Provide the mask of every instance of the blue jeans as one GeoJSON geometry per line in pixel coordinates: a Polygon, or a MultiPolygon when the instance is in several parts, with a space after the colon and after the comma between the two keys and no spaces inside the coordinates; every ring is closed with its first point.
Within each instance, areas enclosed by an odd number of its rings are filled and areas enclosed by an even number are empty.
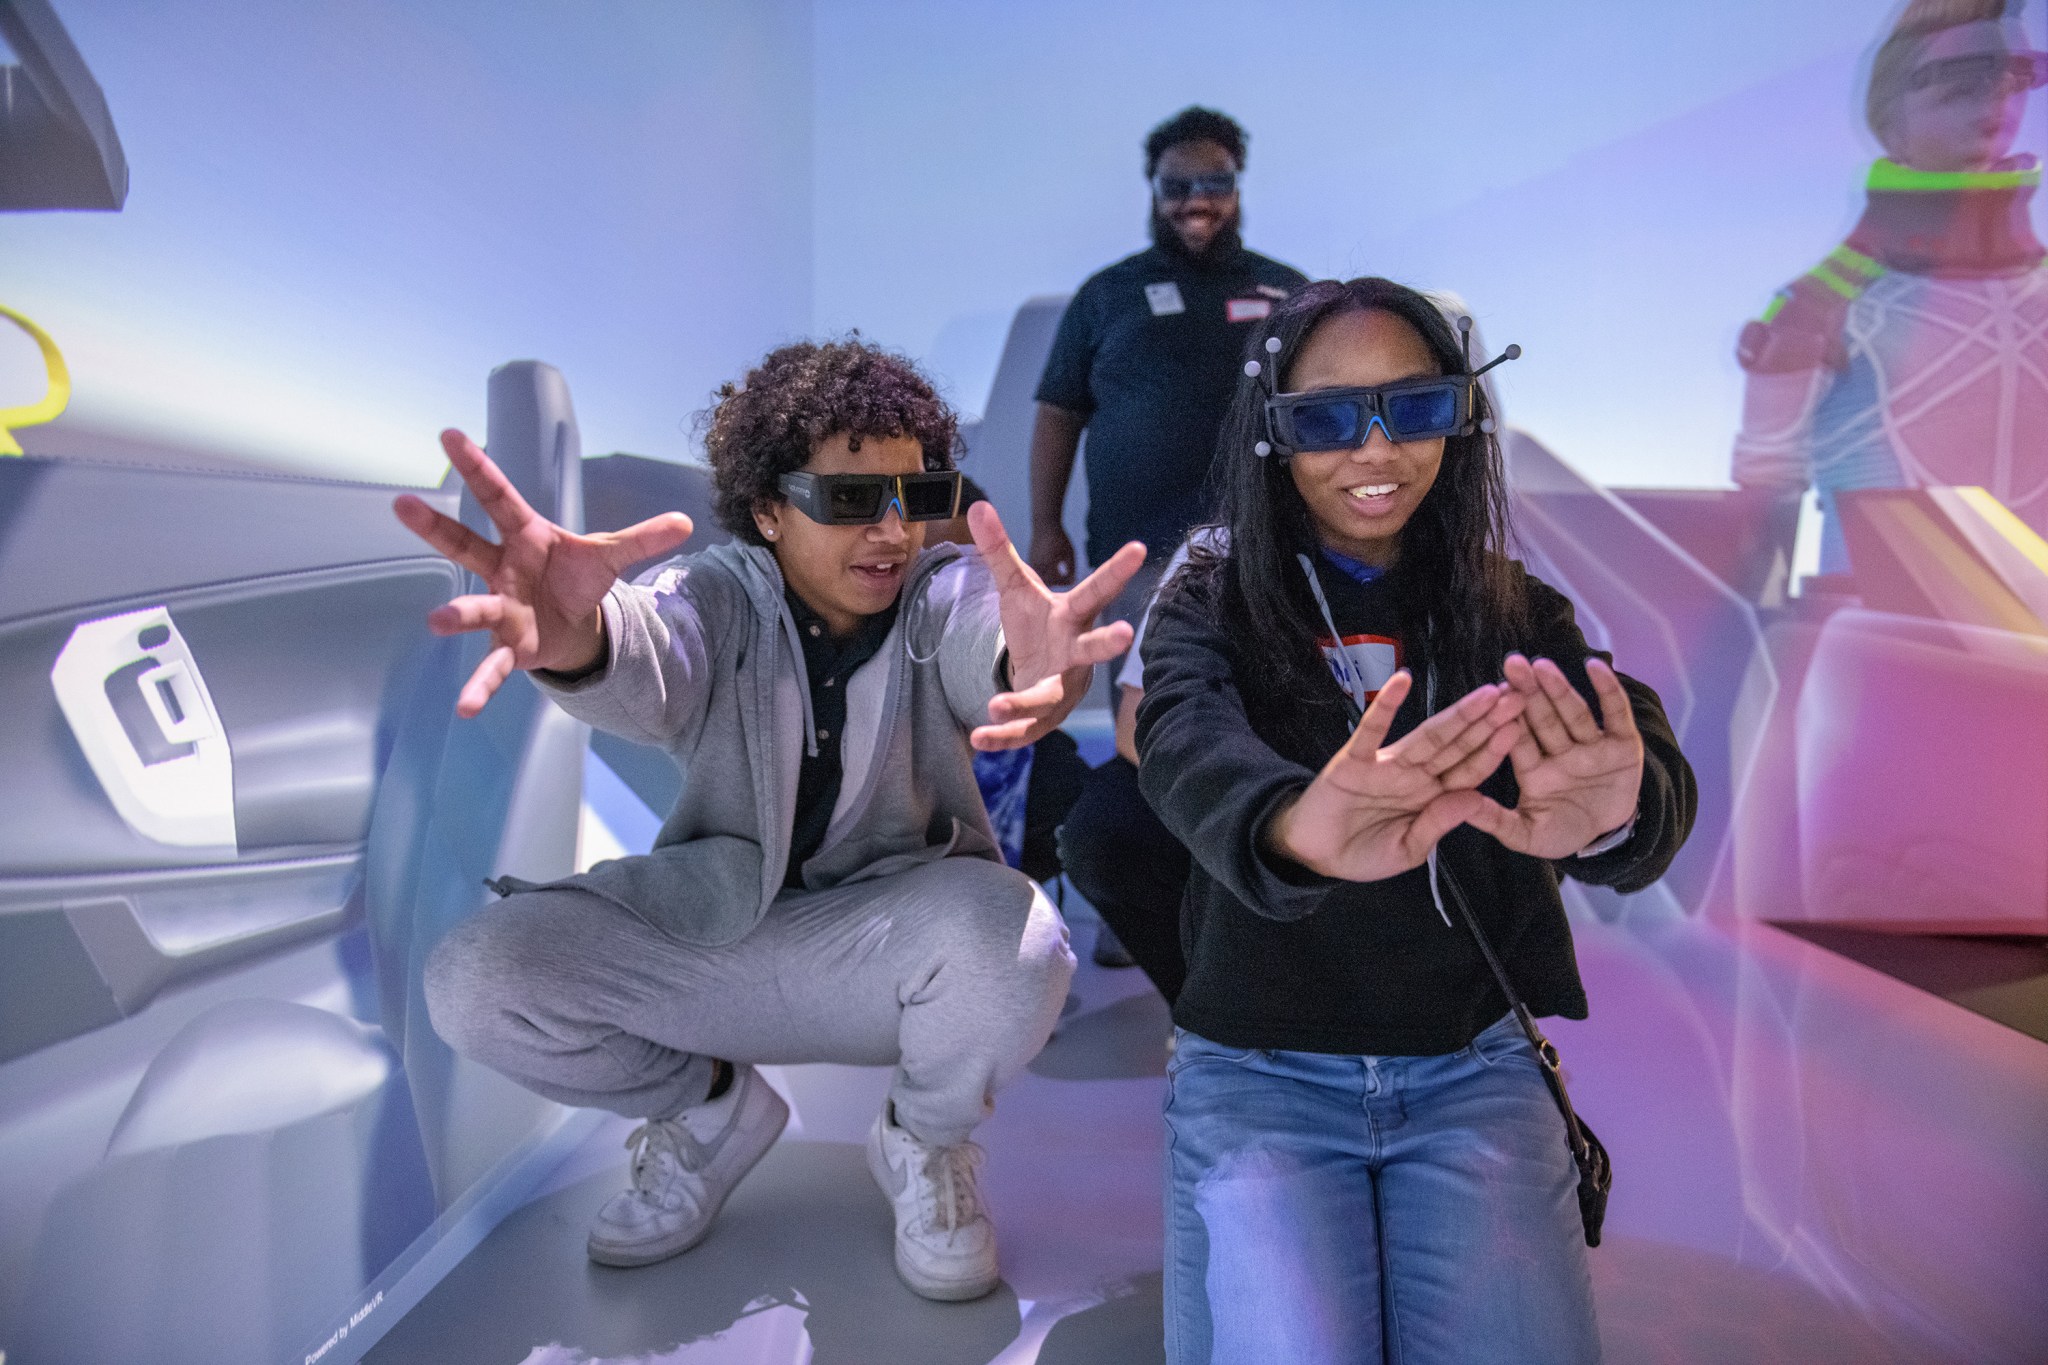
{"type": "Polygon", "coordinates": [[[1577,1177],[1560,1118],[1527,1040],[1509,1015],[1458,1052],[1441,1056],[1367,1056],[1233,1049],[1181,1030],[1168,1075],[1168,1208],[1165,1283],[1167,1356],[1174,1365],[1285,1361],[1292,1365],[1434,1365],[1438,1362],[1591,1362],[1600,1358],[1588,1266],[1576,1201],[1577,1177]]]}

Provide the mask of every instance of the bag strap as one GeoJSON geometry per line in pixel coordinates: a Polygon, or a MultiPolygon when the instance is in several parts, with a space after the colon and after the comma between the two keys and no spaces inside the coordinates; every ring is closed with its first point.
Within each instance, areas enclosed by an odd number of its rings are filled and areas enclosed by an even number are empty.
{"type": "MultiPolygon", "coordinates": [[[[1568,1145],[1576,1164],[1583,1170],[1590,1160],[1590,1145],[1573,1108],[1563,1079],[1558,1051],[1537,1026],[1534,1016],[1520,998],[1444,859],[1432,856],[1432,873],[1447,890],[1537,1057],[1547,1085],[1565,1123],[1568,1145]]],[[[1297,556],[1333,639],[1342,641],[1312,562],[1305,554],[1297,556]]],[[[1435,712],[1436,679],[1434,669],[1424,664],[1424,714],[1435,712]]],[[[1363,718],[1363,702],[1347,690],[1346,699],[1353,731],[1363,718]]],[[[1425,627],[1425,661],[1434,655],[1427,643],[1434,632],[1425,627]]]]}
{"type": "Polygon", "coordinates": [[[1540,1030],[1533,1015],[1516,991],[1451,871],[1447,860],[1438,858],[1436,870],[1522,1029],[1535,1051],[1547,1085],[1564,1120],[1569,1145],[1576,1162],[1583,1164],[1589,1156],[1589,1145],[1573,1108],[1562,1076],[1560,1058],[1555,1047],[1540,1030]]]}

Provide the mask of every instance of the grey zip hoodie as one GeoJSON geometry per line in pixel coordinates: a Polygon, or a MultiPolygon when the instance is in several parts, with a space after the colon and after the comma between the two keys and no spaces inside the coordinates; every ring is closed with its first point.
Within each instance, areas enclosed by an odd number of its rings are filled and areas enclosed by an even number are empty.
{"type": "MultiPolygon", "coordinates": [[[[550,885],[582,888],[615,902],[679,941],[714,946],[738,941],[759,922],[785,881],[800,760],[819,743],[798,639],[778,563],[763,547],[730,543],[670,562],[642,576],[640,584],[615,584],[602,604],[611,657],[603,672],[566,686],[535,673],[535,682],[570,714],[608,732],[665,749],[682,769],[683,787],[649,854],[607,861],[550,885]]],[[[824,742],[843,743],[844,783],[822,846],[803,868],[803,885],[814,890],[898,872],[948,855],[1001,859],[972,770],[968,729],[988,722],[988,703],[1005,685],[1006,662],[994,583],[978,554],[947,543],[926,549],[910,567],[897,620],[879,652],[847,682],[847,731],[824,742]]]]}

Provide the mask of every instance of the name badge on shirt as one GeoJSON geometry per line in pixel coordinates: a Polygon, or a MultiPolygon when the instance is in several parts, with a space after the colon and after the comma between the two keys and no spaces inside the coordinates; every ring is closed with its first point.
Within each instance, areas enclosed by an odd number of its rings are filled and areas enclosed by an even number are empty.
{"type": "Polygon", "coordinates": [[[1367,634],[1345,636],[1340,644],[1319,636],[1318,643],[1340,687],[1355,698],[1364,697],[1360,707],[1369,706],[1379,690],[1400,667],[1399,642],[1390,638],[1367,634]]]}
{"type": "Polygon", "coordinates": [[[1267,298],[1239,298],[1226,301],[1227,320],[1232,323],[1248,322],[1267,318],[1272,310],[1272,300],[1267,298]]]}
{"type": "Polygon", "coordinates": [[[1176,283],[1169,281],[1146,285],[1144,293],[1151,312],[1155,317],[1184,313],[1185,305],[1176,283]]]}

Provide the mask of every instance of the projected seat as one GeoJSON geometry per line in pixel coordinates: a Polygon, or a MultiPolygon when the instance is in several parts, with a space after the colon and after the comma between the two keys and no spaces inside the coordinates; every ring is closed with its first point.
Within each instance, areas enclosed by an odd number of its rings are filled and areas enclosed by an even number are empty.
{"type": "MultiPolygon", "coordinates": [[[[1761,641],[1756,614],[1746,599],[1616,493],[1594,484],[1525,432],[1511,431],[1506,442],[1519,551],[1537,575],[1572,599],[1582,631],[1595,647],[1612,650],[1620,667],[1657,690],[1698,782],[1700,804],[1694,834],[1662,880],[1642,895],[1690,911],[1700,910],[1720,854],[1733,799],[1747,755],[1731,751],[1726,739],[1747,665],[1761,641]]],[[[1594,908],[1610,919],[1620,913],[1623,899],[1601,887],[1574,887],[1594,908]]]]}
{"type": "Polygon", "coordinates": [[[1830,614],[1812,635],[1810,662],[1779,704],[1792,736],[1790,774],[1779,774],[1774,792],[1796,802],[1794,821],[1747,821],[1745,840],[1777,842],[1774,850],[1749,849],[1752,873],[1769,867],[1775,876],[1748,878],[1745,892],[1755,910],[1773,919],[1949,933],[2048,934],[2048,551],[2048,545],[1981,490],[1928,488],[1845,493],[1840,503],[1860,604],[1830,614]]]}
{"type": "MultiPolygon", "coordinates": [[[[392,489],[338,481],[32,458],[0,461],[0,673],[11,816],[0,824],[0,1344],[29,1361],[297,1359],[434,1244],[439,1214],[475,1194],[563,1112],[453,1058],[425,1025],[417,966],[444,928],[483,906],[485,875],[559,876],[573,865],[585,733],[517,678],[477,722],[452,722],[454,696],[483,642],[431,638],[424,613],[470,586],[391,517],[392,489]]],[[[536,507],[576,525],[580,474],[574,421],[559,374],[525,361],[492,375],[490,447],[536,507]]],[[[427,499],[482,523],[447,487],[427,499]]]]}
{"type": "Polygon", "coordinates": [[[10,51],[17,61],[0,67],[0,210],[121,209],[128,190],[128,172],[124,152],[100,87],[47,0],[0,0],[0,54],[10,51]]]}
{"type": "MultiPolygon", "coordinates": [[[[963,468],[981,486],[1019,543],[1030,533],[1029,451],[1037,407],[1034,395],[1069,296],[1045,295],[1027,299],[1013,316],[979,422],[963,424],[962,433],[968,452],[963,468]]],[[[1081,525],[1086,513],[1086,442],[1084,434],[1066,507],[1068,525],[1081,525]]]]}
{"type": "MultiPolygon", "coordinates": [[[[617,453],[584,461],[585,524],[589,531],[617,531],[667,511],[681,511],[693,518],[694,530],[680,552],[690,554],[732,538],[715,519],[709,471],[700,466],[617,453]]],[[[663,750],[597,731],[591,737],[592,749],[658,819],[667,816],[681,788],[681,775],[672,758],[663,750]]],[[[673,555],[665,554],[631,565],[623,576],[633,581],[673,555]]]]}

